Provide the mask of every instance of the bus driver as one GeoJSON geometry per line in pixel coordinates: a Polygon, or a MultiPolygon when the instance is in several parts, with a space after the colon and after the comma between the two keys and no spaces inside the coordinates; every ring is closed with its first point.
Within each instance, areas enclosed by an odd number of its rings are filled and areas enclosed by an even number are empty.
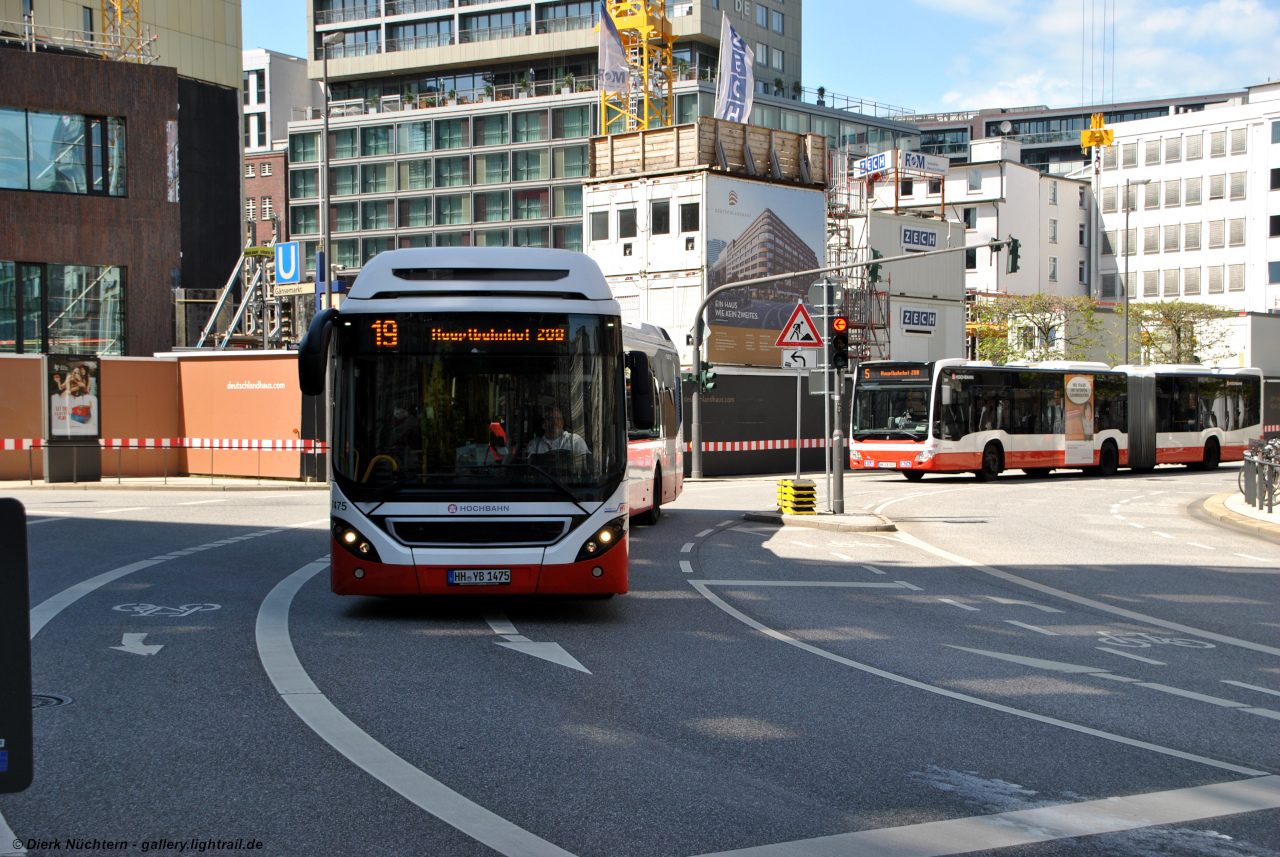
{"type": "Polygon", "coordinates": [[[525,450],[530,455],[544,454],[555,451],[565,451],[586,456],[589,452],[589,447],[579,435],[564,430],[564,419],[562,411],[558,408],[552,408],[548,413],[546,424],[546,432],[544,436],[532,438],[525,450]]]}

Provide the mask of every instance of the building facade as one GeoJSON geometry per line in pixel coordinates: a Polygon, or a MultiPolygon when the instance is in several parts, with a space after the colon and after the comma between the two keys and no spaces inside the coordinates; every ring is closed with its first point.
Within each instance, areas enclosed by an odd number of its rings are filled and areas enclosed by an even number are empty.
{"type": "Polygon", "coordinates": [[[305,59],[265,49],[257,48],[243,51],[242,103],[243,107],[243,148],[246,154],[282,149],[287,138],[289,122],[295,118],[305,118],[324,103],[321,84],[308,78],[308,65],[305,59]]]}
{"type": "Polygon", "coordinates": [[[1123,300],[1126,271],[1130,301],[1179,299],[1220,305],[1243,312],[1280,312],[1280,82],[1250,87],[1241,103],[1117,126],[1114,145],[1104,151],[1100,193],[1104,235],[1102,252],[1100,297],[1104,300],[1123,300]]]}

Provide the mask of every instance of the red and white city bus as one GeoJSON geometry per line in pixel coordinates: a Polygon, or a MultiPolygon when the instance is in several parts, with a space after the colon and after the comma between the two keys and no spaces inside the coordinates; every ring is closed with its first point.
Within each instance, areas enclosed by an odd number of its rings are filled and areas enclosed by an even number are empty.
{"type": "Polygon", "coordinates": [[[1250,440],[1260,437],[1262,372],[1253,368],[1223,369],[1197,365],[1108,366],[1104,363],[1053,361],[993,365],[989,362],[947,359],[928,363],[872,361],[857,366],[850,430],[850,467],[901,471],[907,479],[920,480],[926,472],[972,472],[984,482],[996,478],[1002,470],[1018,468],[1031,475],[1043,475],[1056,468],[1077,468],[1109,476],[1121,465],[1141,470],[1166,462],[1213,468],[1222,460],[1240,460],[1250,440]]]}
{"type": "Polygon", "coordinates": [[[649,324],[623,325],[623,346],[628,353],[641,351],[647,354],[655,384],[655,423],[651,429],[640,429],[633,425],[628,412],[628,455],[630,484],[629,507],[632,517],[642,524],[655,524],[661,516],[662,505],[672,502],[681,494],[683,483],[683,422],[679,355],[669,335],[664,329],[649,324]]]}
{"type": "Polygon", "coordinates": [[[648,432],[657,425],[661,384],[652,373],[649,342],[626,351],[619,307],[596,263],[578,252],[520,248],[436,248],[383,251],[364,267],[341,306],[318,313],[299,349],[299,374],[304,394],[323,393],[327,368],[331,399],[331,591],[340,594],[612,594],[628,592],[629,508],[632,492],[627,431],[648,432]]]}

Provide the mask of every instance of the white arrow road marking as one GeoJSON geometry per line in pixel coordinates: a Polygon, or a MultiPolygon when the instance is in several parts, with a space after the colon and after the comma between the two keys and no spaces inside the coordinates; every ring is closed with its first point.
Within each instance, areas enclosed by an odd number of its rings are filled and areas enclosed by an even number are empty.
{"type": "Polygon", "coordinates": [[[147,633],[125,633],[123,636],[122,645],[110,648],[139,655],[154,655],[163,648],[163,644],[155,645],[144,645],[142,641],[147,637],[147,633]]]}
{"type": "Polygon", "coordinates": [[[495,641],[498,645],[588,674],[592,674],[556,642],[534,642],[520,634],[504,614],[498,611],[489,611],[482,616],[495,633],[504,637],[506,642],[495,641]]]}
{"type": "Polygon", "coordinates": [[[997,603],[1005,605],[1017,605],[1028,606],[1046,613],[1062,613],[1063,611],[1058,609],[1023,600],[1003,598],[994,596],[986,596],[991,600],[997,603]]]}

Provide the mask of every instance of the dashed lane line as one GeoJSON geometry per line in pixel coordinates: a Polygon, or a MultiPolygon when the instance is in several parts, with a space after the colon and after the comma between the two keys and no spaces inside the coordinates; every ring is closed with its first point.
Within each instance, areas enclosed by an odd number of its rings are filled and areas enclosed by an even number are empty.
{"type": "Polygon", "coordinates": [[[686,543],[681,549],[681,553],[690,553],[695,546],[695,543],[686,543]]]}
{"type": "Polygon", "coordinates": [[[143,510],[149,507],[126,507],[128,508],[123,508],[100,510],[93,512],[93,514],[110,514],[143,510]]]}
{"type": "Polygon", "coordinates": [[[1168,664],[1163,662],[1116,649],[1105,647],[1096,647],[1098,650],[1152,665],[1157,665],[1164,666],[1168,664]]]}
{"type": "Polygon", "coordinates": [[[1189,542],[1186,544],[1207,550],[1216,550],[1213,547],[1198,543],[1194,542],[1189,542]]]}
{"type": "Polygon", "coordinates": [[[841,560],[846,561],[853,561],[853,558],[843,554],[836,552],[832,551],[831,554],[841,560]]]}
{"type": "Polygon", "coordinates": [[[303,585],[329,566],[329,557],[323,557],[297,570],[276,585],[261,604],[256,623],[256,642],[262,666],[283,700],[307,726],[349,760],[400,795],[452,827],[504,855],[527,857],[572,857],[571,853],[521,828],[454,791],[407,762],[365,732],[327,699],[298,660],[288,629],[289,605],[303,585]]]}
{"type": "Polygon", "coordinates": [[[1272,562],[1266,559],[1254,556],[1241,553],[1236,553],[1233,555],[1240,557],[1249,559],[1261,562],[1272,562]]]}
{"type": "Polygon", "coordinates": [[[1280,697],[1280,691],[1275,690],[1268,688],[1242,682],[1231,680],[1221,680],[1223,683],[1275,696],[1280,697]]]}
{"type": "Polygon", "coordinates": [[[967,611],[978,612],[980,609],[948,598],[939,598],[938,600],[967,611]]]}
{"type": "Polygon", "coordinates": [[[932,496],[944,493],[953,493],[959,491],[973,491],[973,487],[967,486],[962,488],[946,489],[938,491],[912,493],[883,502],[874,509],[875,514],[881,514],[885,508],[895,503],[911,499],[927,496],[932,496]]]}
{"type": "Polygon", "coordinates": [[[1137,686],[1143,687],[1178,696],[1227,708],[1242,708],[1247,707],[1244,703],[1204,694],[1158,683],[1146,682],[1139,682],[1137,686]]]}
{"type": "Polygon", "coordinates": [[[696,535],[696,538],[703,538],[713,533],[715,529],[707,529],[700,532],[696,535]]]}
{"type": "Polygon", "coordinates": [[[868,565],[863,565],[863,568],[873,573],[883,575],[887,573],[875,567],[868,565]]]}
{"type": "Polygon", "coordinates": [[[1104,612],[1229,645],[1273,655],[1280,656],[1279,648],[1196,628],[1101,602],[1027,579],[966,558],[934,546],[904,531],[900,531],[884,538],[897,540],[960,565],[974,569],[1010,583],[1048,595],[1104,612]]]}
{"type": "Polygon", "coordinates": [[[1004,620],[1006,623],[1047,636],[1060,636],[1059,632],[1049,630],[1029,624],[1014,620],[1004,620]]]}
{"type": "Polygon", "coordinates": [[[915,591],[923,591],[921,587],[916,586],[908,582],[899,580],[894,582],[900,587],[915,591]]]}
{"type": "Polygon", "coordinates": [[[746,587],[792,587],[807,588],[811,587],[820,588],[826,587],[833,588],[872,588],[893,589],[898,588],[919,589],[903,582],[828,581],[792,581],[770,580],[740,580],[718,579],[716,580],[692,581],[690,583],[700,583],[719,586],[746,587]]]}
{"type": "Polygon", "coordinates": [[[1169,539],[1174,539],[1175,537],[1171,535],[1162,532],[1156,531],[1152,531],[1154,535],[1160,536],[1169,539]]]}
{"type": "MultiPolygon", "coordinates": [[[[689,580],[690,585],[716,607],[746,625],[774,639],[823,658],[887,680],[970,704],[1106,740],[1249,776],[1265,776],[1266,772],[1162,746],[1001,704],[913,679],[852,660],[796,639],[763,624],[730,605],[710,590],[710,586],[717,585],[712,581],[689,580]]],[[[807,851],[796,851],[795,854],[807,854],[807,851]]],[[[778,851],[779,857],[788,852],[778,851]]],[[[915,852],[900,852],[908,855],[915,852]]]]}
{"type": "Polygon", "coordinates": [[[1016,605],[1032,607],[1042,612],[1060,614],[1065,612],[1061,610],[1025,600],[1003,598],[996,596],[985,596],[995,602],[1004,605],[1016,605]]]}
{"type": "Polygon", "coordinates": [[[690,574],[694,571],[690,562],[686,560],[680,560],[680,566],[682,573],[690,574]]]}
{"type": "Polygon", "coordinates": [[[226,502],[228,498],[220,498],[216,499],[184,502],[176,504],[180,506],[208,504],[226,502]]]}

